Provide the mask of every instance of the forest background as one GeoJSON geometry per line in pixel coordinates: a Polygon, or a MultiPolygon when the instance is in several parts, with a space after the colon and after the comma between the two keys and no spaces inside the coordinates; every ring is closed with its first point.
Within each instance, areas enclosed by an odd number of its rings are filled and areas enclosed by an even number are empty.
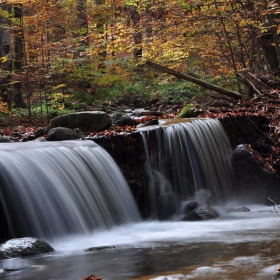
{"type": "Polygon", "coordinates": [[[258,0],[205,0],[201,1],[175,0],[38,0],[7,1],[0,1],[0,68],[0,126],[14,125],[17,119],[23,122],[26,117],[29,123],[36,122],[43,126],[54,116],[80,110],[95,108],[102,104],[141,104],[145,101],[155,100],[191,103],[194,97],[203,95],[226,107],[239,105],[242,99],[254,98],[258,95],[270,95],[278,98],[278,80],[280,60],[279,34],[280,30],[280,1],[258,0]],[[180,80],[177,71],[188,77],[192,77],[228,89],[237,95],[230,96],[207,90],[202,86],[180,80]],[[261,78],[269,88],[257,88],[254,78],[261,78]],[[170,75],[157,70],[157,66],[164,66],[163,70],[172,69],[176,72],[170,75]]]}

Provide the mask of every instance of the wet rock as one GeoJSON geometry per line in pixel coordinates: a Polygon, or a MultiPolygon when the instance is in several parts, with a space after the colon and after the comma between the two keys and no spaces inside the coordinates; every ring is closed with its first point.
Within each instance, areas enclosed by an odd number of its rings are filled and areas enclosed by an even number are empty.
{"type": "Polygon", "coordinates": [[[0,143],[9,143],[14,142],[7,136],[0,136],[0,143]]]}
{"type": "Polygon", "coordinates": [[[43,137],[39,137],[34,140],[36,142],[46,142],[47,140],[43,137]]]}
{"type": "Polygon", "coordinates": [[[27,238],[22,238],[12,239],[0,245],[0,259],[4,259],[22,257],[31,256],[48,253],[53,252],[54,250],[49,244],[44,241],[43,240],[34,238],[26,237],[27,238]]]}
{"type": "Polygon", "coordinates": [[[228,212],[248,212],[252,211],[248,208],[244,206],[243,207],[231,208],[227,209],[228,212]]]}
{"type": "Polygon", "coordinates": [[[127,126],[125,125],[131,126],[135,125],[135,124],[131,117],[125,114],[119,113],[117,113],[113,115],[112,119],[112,123],[119,126],[127,126]]]}
{"type": "Polygon", "coordinates": [[[192,201],[188,203],[187,203],[183,210],[183,213],[186,214],[187,214],[196,209],[199,207],[199,203],[196,201],[192,201]]]}
{"type": "Polygon", "coordinates": [[[63,127],[56,127],[58,128],[53,128],[49,130],[47,140],[50,141],[58,141],[69,140],[73,140],[78,139],[86,135],[70,129],[63,127]]]}
{"type": "Polygon", "coordinates": [[[49,125],[49,129],[57,127],[66,127],[71,129],[78,128],[82,131],[86,132],[89,131],[100,131],[104,130],[110,126],[111,124],[111,118],[106,112],[100,111],[85,111],[83,112],[79,112],[57,117],[51,120],[50,124],[49,125]]]}
{"type": "Polygon", "coordinates": [[[112,249],[116,249],[118,247],[114,246],[103,246],[99,247],[91,247],[85,250],[85,252],[90,252],[103,251],[112,249]]]}
{"type": "Polygon", "coordinates": [[[211,207],[205,206],[207,207],[199,208],[198,208],[185,215],[185,216],[183,219],[183,221],[195,221],[212,219],[220,217],[216,210],[211,207]]]}
{"type": "Polygon", "coordinates": [[[156,119],[152,119],[143,124],[143,126],[158,125],[159,123],[160,122],[156,119]]]}

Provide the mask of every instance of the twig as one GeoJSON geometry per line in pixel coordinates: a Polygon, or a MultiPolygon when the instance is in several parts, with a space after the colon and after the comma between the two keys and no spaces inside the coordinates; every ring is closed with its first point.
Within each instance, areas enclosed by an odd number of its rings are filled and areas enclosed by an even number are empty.
{"type": "Polygon", "coordinates": [[[277,206],[280,210],[280,208],[279,204],[275,202],[275,201],[270,198],[272,197],[268,197],[268,200],[272,202],[273,204],[274,209],[277,215],[280,217],[280,216],[277,211],[276,208],[277,206]]]}

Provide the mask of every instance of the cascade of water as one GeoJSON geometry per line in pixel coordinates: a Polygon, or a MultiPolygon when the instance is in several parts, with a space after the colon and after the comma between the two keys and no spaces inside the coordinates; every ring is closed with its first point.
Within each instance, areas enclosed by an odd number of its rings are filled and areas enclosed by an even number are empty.
{"type": "MultiPolygon", "coordinates": [[[[145,169],[149,186],[149,197],[150,211],[154,217],[161,215],[163,219],[179,211],[181,202],[191,198],[198,190],[205,189],[211,191],[212,201],[216,203],[224,202],[228,198],[233,198],[233,186],[235,182],[231,164],[231,149],[230,144],[222,126],[218,120],[209,119],[203,120],[199,119],[165,127],[163,126],[156,129],[148,130],[141,132],[144,144],[146,156],[146,165],[145,169]]],[[[205,201],[198,201],[202,204],[205,201]]],[[[202,200],[206,196],[201,196],[202,200]]]]}
{"type": "Polygon", "coordinates": [[[14,235],[19,236],[51,237],[71,233],[83,233],[88,232],[95,228],[111,226],[115,224],[138,221],[140,217],[132,196],[126,182],[115,163],[106,151],[92,141],[62,141],[64,142],[32,143],[0,144],[0,202],[8,218],[9,227],[14,235]]]}

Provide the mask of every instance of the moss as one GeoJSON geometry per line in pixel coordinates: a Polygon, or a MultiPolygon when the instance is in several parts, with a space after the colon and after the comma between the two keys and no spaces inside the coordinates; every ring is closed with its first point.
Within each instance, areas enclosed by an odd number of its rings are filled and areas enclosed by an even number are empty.
{"type": "Polygon", "coordinates": [[[193,104],[187,104],[182,110],[178,116],[178,118],[189,118],[196,117],[202,113],[202,112],[201,108],[195,108],[191,105],[193,104]]]}

